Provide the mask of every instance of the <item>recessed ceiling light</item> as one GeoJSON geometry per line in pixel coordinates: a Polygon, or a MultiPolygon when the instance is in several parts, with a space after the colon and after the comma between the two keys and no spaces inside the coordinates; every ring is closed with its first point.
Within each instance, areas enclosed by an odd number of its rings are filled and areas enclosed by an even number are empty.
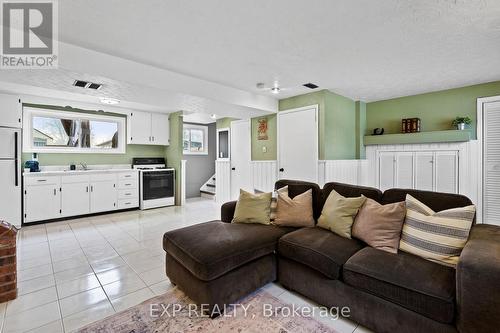
{"type": "Polygon", "coordinates": [[[211,116],[209,116],[213,119],[216,119],[216,114],[211,114],[211,116]]]}
{"type": "Polygon", "coordinates": [[[278,87],[275,87],[271,88],[271,93],[276,94],[278,94],[280,92],[280,88],[278,87]]]}
{"type": "Polygon", "coordinates": [[[100,98],[101,103],[109,105],[115,105],[120,103],[120,100],[112,98],[106,98],[102,97],[104,98],[100,98]]]}

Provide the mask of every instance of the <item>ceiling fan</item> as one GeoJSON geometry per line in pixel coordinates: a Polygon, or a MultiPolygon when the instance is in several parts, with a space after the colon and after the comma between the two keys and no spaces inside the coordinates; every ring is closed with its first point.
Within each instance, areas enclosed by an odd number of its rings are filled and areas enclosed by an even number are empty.
{"type": "MultiPolygon", "coordinates": [[[[285,91],[289,89],[291,89],[291,87],[285,88],[280,87],[278,82],[276,81],[275,80],[272,86],[267,86],[264,82],[260,82],[256,84],[257,89],[265,91],[268,91],[274,94],[278,94],[283,91],[285,91]]],[[[314,89],[318,88],[318,86],[312,83],[307,83],[302,85],[310,89],[314,89]]]]}

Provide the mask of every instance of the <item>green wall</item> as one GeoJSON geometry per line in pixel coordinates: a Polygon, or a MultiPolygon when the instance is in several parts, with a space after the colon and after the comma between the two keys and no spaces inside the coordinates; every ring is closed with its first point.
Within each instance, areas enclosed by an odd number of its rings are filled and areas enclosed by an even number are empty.
{"type": "Polygon", "coordinates": [[[164,148],[163,152],[167,159],[168,166],[174,168],[176,176],[175,178],[176,184],[176,205],[180,205],[181,191],[181,161],[183,158],[183,120],[182,111],[174,113],[171,113],[169,117],[170,131],[170,145],[164,148]]]}
{"type": "Polygon", "coordinates": [[[217,129],[224,128],[230,128],[230,123],[235,120],[239,120],[236,118],[227,117],[223,118],[217,119],[216,123],[216,127],[217,129]]]}
{"type": "Polygon", "coordinates": [[[277,160],[277,118],[276,114],[270,114],[272,115],[263,116],[251,119],[251,156],[252,160],[277,160]],[[257,131],[258,127],[258,120],[263,118],[267,118],[268,122],[268,140],[258,140],[258,135],[257,131]],[[266,147],[267,151],[265,154],[263,151],[263,147],[266,147]]]}
{"type": "Polygon", "coordinates": [[[366,129],[366,103],[361,101],[357,101],[355,105],[355,110],[356,114],[355,118],[356,126],[355,124],[356,130],[356,157],[359,159],[363,159],[366,157],[366,153],[364,143],[364,137],[366,129]]]}
{"type": "Polygon", "coordinates": [[[454,118],[458,116],[469,116],[473,121],[471,128],[474,139],[476,135],[476,99],[480,97],[484,97],[500,95],[500,81],[435,92],[368,103],[366,109],[366,134],[370,134],[374,128],[381,127],[385,128],[385,133],[401,133],[401,119],[406,118],[419,117],[422,121],[422,131],[436,131],[452,129],[451,123],[454,118]]]}

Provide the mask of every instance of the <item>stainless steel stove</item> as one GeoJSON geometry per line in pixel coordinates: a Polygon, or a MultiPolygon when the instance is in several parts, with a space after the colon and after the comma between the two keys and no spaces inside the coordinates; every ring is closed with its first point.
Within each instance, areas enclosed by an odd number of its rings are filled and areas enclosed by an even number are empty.
{"type": "Polygon", "coordinates": [[[139,170],[140,198],[140,209],[147,209],[160,207],[171,206],[175,204],[175,169],[166,167],[166,162],[164,158],[133,158],[132,168],[139,170]]]}

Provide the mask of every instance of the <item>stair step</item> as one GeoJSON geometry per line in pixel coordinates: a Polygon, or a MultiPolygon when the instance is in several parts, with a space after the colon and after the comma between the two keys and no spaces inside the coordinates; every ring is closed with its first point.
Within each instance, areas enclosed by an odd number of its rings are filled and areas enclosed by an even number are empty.
{"type": "Polygon", "coordinates": [[[200,190],[200,194],[201,193],[212,195],[215,195],[215,190],[213,193],[212,191],[200,190]]]}
{"type": "Polygon", "coordinates": [[[207,183],[206,186],[209,187],[215,188],[217,186],[215,184],[211,184],[207,183]]]}

